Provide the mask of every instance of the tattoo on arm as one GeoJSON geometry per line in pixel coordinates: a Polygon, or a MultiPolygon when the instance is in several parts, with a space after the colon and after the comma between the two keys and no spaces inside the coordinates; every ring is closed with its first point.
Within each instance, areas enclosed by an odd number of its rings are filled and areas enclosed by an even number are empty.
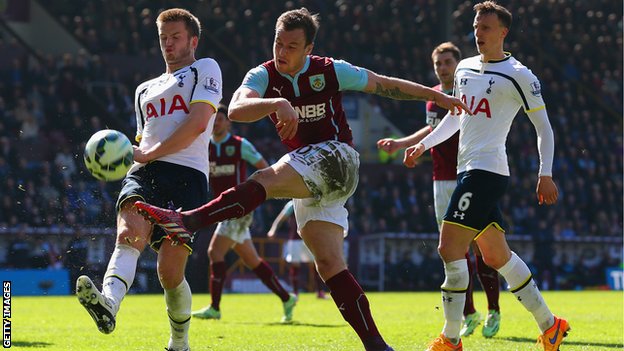
{"type": "Polygon", "coordinates": [[[376,83],[376,88],[374,94],[398,100],[426,100],[426,96],[414,95],[410,94],[402,91],[399,87],[389,88],[384,88],[381,83],[376,83]]]}

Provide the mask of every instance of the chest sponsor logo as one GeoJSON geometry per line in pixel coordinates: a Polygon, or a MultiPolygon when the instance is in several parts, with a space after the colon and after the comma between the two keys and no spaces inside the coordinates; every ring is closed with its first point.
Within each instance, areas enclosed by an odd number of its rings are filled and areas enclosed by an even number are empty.
{"type": "Polygon", "coordinates": [[[430,126],[435,129],[440,122],[441,120],[442,119],[438,117],[438,112],[432,111],[427,111],[426,116],[426,123],[430,126]]]}
{"type": "Polygon", "coordinates": [[[324,74],[318,74],[309,77],[310,86],[314,91],[318,92],[324,89],[325,85],[326,85],[325,80],[324,74]]]}
{"type": "Polygon", "coordinates": [[[218,177],[221,176],[229,176],[235,174],[236,168],[237,167],[233,164],[229,164],[217,165],[216,162],[210,162],[210,176],[218,177]]]}
{"type": "Polygon", "coordinates": [[[168,99],[162,98],[156,101],[152,101],[148,102],[145,106],[145,110],[146,120],[159,117],[170,115],[179,110],[187,114],[190,112],[184,100],[181,95],[174,95],[170,102],[168,99]]]}
{"type": "Polygon", "coordinates": [[[489,100],[486,98],[482,98],[475,104],[476,100],[475,96],[469,97],[465,95],[461,95],[461,99],[465,104],[469,106],[471,112],[472,112],[473,116],[477,116],[480,112],[485,114],[487,118],[491,118],[491,112],[489,100]]]}
{"type": "Polygon", "coordinates": [[[316,104],[299,106],[294,106],[294,108],[297,113],[299,117],[300,122],[312,122],[317,121],[325,117],[326,113],[326,106],[325,102],[320,104],[316,104]]]}
{"type": "Polygon", "coordinates": [[[230,157],[234,155],[236,150],[235,147],[236,146],[229,145],[225,147],[225,154],[230,157]]]}

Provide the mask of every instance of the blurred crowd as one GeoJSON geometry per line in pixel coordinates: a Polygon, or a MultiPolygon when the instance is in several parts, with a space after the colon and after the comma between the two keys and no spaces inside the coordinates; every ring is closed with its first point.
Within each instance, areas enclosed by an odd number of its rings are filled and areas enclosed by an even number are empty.
{"type": "MultiPolygon", "coordinates": [[[[193,11],[202,21],[204,31],[197,56],[212,56],[220,63],[224,78],[224,99],[226,103],[248,69],[272,57],[271,50],[276,16],[287,9],[305,6],[322,17],[314,53],[344,59],[382,74],[398,76],[428,85],[436,85],[429,54],[438,43],[451,40],[463,50],[464,56],[474,55],[472,1],[452,1],[448,12],[444,2],[431,0],[312,1],[262,2],[248,0],[210,1],[85,0],[80,8],[68,0],[59,0],[43,6],[85,47],[80,53],[56,56],[27,50],[12,37],[0,31],[0,51],[8,54],[0,60],[0,235],[17,227],[76,228],[115,228],[115,204],[119,183],[99,183],[86,172],[81,155],[88,136],[103,128],[120,129],[132,139],[135,133],[134,90],[137,84],[163,72],[154,19],[161,8],[179,6],[193,11]]],[[[548,209],[538,206],[534,196],[538,165],[534,128],[522,112],[515,121],[507,143],[512,178],[502,205],[511,233],[531,235],[545,242],[593,237],[622,237],[622,177],[622,9],[620,3],[608,0],[591,1],[511,0],[504,3],[515,15],[506,49],[533,70],[540,79],[556,141],[554,176],[560,191],[560,203],[548,209]]],[[[409,171],[396,164],[363,164],[360,184],[354,197],[349,201],[351,241],[362,235],[384,232],[436,233],[437,229],[432,206],[431,164],[426,162],[409,171]]],[[[424,104],[365,96],[407,135],[424,125],[424,104]]],[[[271,163],[285,152],[271,124],[264,121],[252,124],[234,124],[235,132],[249,138],[271,163]]],[[[280,209],[280,202],[269,202],[256,211],[253,232],[263,236],[280,209]]],[[[15,265],[16,253],[10,251],[2,257],[7,265],[15,265]]],[[[580,269],[582,257],[566,257],[567,264],[580,269]]],[[[612,259],[604,251],[595,253],[606,262],[612,259]]]]}

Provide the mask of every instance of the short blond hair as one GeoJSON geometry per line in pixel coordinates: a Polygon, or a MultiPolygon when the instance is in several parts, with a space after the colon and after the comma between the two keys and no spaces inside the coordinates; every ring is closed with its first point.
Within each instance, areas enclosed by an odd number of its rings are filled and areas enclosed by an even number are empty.
{"type": "Polygon", "coordinates": [[[162,11],[158,16],[156,20],[157,25],[159,26],[163,23],[170,22],[184,22],[187,29],[191,37],[195,36],[199,38],[201,34],[201,26],[200,22],[197,17],[193,15],[190,11],[180,8],[173,8],[162,11]]]}

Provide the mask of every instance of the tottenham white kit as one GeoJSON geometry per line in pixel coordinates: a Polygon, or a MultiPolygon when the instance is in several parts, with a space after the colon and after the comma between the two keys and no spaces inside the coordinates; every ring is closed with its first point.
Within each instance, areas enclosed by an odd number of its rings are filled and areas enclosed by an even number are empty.
{"type": "MultiPolygon", "coordinates": [[[[139,85],[135,94],[135,104],[137,123],[137,133],[136,138],[144,148],[148,148],[168,138],[188,116],[191,103],[207,103],[214,107],[215,112],[222,97],[222,77],[220,68],[217,62],[210,58],[204,58],[196,61],[190,65],[179,69],[171,74],[167,73],[139,85]]],[[[208,149],[215,118],[211,118],[209,125],[203,133],[188,147],[177,152],[162,157],[157,160],[186,166],[199,170],[208,177],[209,161],[208,149]]],[[[135,164],[128,173],[132,173],[144,164],[135,164]]]]}
{"type": "Polygon", "coordinates": [[[507,53],[504,59],[485,63],[481,62],[480,56],[476,56],[462,60],[457,66],[455,74],[455,88],[454,95],[466,103],[472,112],[473,116],[463,113],[460,117],[460,133],[457,172],[461,172],[476,169],[486,170],[499,174],[508,176],[509,172],[505,144],[510,127],[519,109],[523,108],[527,113],[546,108],[542,97],[540,84],[533,72],[507,53]]]}

